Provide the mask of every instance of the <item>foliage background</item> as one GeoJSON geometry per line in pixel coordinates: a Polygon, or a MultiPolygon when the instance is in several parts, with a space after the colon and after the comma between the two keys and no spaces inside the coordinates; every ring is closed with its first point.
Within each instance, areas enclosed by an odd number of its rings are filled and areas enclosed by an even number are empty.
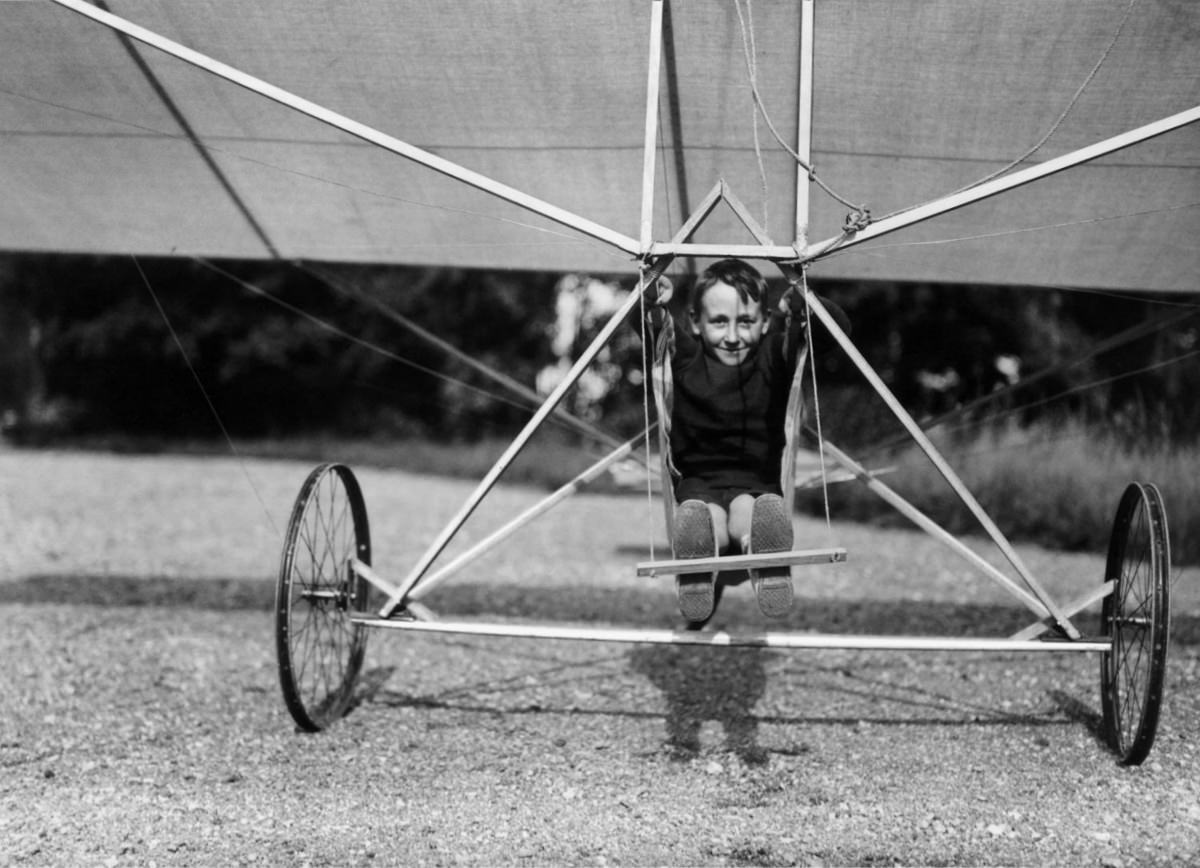
{"type": "MultiPolygon", "coordinates": [[[[21,443],[86,443],[105,447],[226,451],[238,440],[241,450],[346,460],[347,452],[372,463],[478,477],[530,415],[528,406],[401,324],[408,321],[528,387],[551,385],[556,372],[587,343],[635,277],[293,263],[44,256],[0,257],[0,410],[8,439],[21,443]]],[[[816,281],[813,287],[848,312],[856,344],[919,421],[951,416],[933,429],[942,448],[1007,534],[1069,549],[1102,550],[1112,509],[1123,485],[1136,478],[1165,488],[1177,559],[1200,561],[1200,481],[1196,477],[1200,428],[1200,304],[1197,297],[1010,287],[816,281]],[[1146,335],[1097,353],[1112,337],[1143,323],[1146,335]]],[[[972,532],[973,521],[837,347],[818,332],[816,354],[822,434],[872,467],[890,468],[889,483],[955,532],[972,532]]],[[[625,438],[643,430],[644,412],[639,339],[632,327],[621,332],[601,361],[601,376],[567,398],[568,408],[625,438]]],[[[595,457],[579,436],[553,426],[514,470],[524,481],[558,486],[595,457]]],[[[802,493],[800,507],[817,515],[829,504],[839,516],[892,523],[896,516],[858,485],[802,493]]],[[[689,280],[677,276],[676,305],[682,309],[689,280]]]]}
{"type": "MultiPolygon", "coordinates": [[[[526,417],[493,387],[379,313],[391,310],[530,387],[552,357],[557,275],[533,272],[483,272],[445,268],[382,267],[23,255],[0,258],[0,322],[5,323],[0,408],[32,419],[51,405],[72,433],[113,433],[194,438],[219,434],[195,384],[198,378],[232,436],[307,434],[422,434],[470,441],[511,430],[526,417]]],[[[857,343],[910,411],[919,417],[952,409],[1007,384],[997,360],[1016,361],[1022,377],[1085,355],[1100,340],[1165,311],[1196,309],[1197,299],[1030,288],[825,281],[815,287],[848,311],[857,343]]],[[[978,415],[990,421],[1013,412],[1022,424],[1048,418],[1082,420],[1130,437],[1191,442],[1200,430],[1200,365],[1163,363],[1197,348],[1197,320],[1192,318],[1063,370],[978,415]]],[[[825,347],[819,372],[831,423],[843,441],[868,442],[878,438],[880,420],[864,410],[859,378],[837,348],[825,347]]],[[[626,375],[600,414],[618,427],[641,417],[636,339],[623,334],[614,352],[626,375]]],[[[598,324],[586,323],[574,343],[580,348],[598,324]]],[[[602,276],[628,290],[633,276],[602,276]]]]}

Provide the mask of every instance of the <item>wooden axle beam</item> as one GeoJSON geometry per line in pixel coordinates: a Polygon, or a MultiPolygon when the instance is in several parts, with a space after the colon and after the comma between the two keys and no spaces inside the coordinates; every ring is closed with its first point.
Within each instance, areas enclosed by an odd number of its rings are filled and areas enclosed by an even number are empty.
{"type": "Polygon", "coordinates": [[[739,633],[638,628],[600,627],[548,624],[493,623],[471,621],[419,620],[404,618],[383,618],[356,614],[349,617],[352,622],[365,627],[397,629],[414,632],[536,639],[550,639],[639,644],[666,644],[735,647],[761,647],[822,650],[1026,652],[1077,652],[1106,653],[1111,650],[1111,641],[1105,637],[1074,640],[1022,640],[984,637],[888,636],[853,635],[764,631],[739,633]]]}

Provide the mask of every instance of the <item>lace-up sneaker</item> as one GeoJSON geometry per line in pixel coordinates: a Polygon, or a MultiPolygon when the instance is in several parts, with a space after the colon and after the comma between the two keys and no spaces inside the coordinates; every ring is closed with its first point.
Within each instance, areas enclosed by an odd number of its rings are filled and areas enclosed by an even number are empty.
{"type": "MultiPolygon", "coordinates": [[[[675,524],[672,542],[673,551],[675,559],[685,559],[716,556],[716,546],[711,514],[706,504],[698,500],[686,500],[675,510],[675,524]]],[[[715,571],[679,574],[676,578],[677,594],[679,609],[686,620],[691,623],[704,623],[712,616],[715,605],[715,571]]]]}
{"type": "MultiPolygon", "coordinates": [[[[791,551],[793,543],[793,530],[791,518],[782,497],[774,494],[765,494],[756,498],[753,504],[749,552],[755,554],[772,552],[791,551]]],[[[794,595],[790,567],[786,566],[750,569],[751,581],[756,593],[760,609],[765,616],[773,618],[783,617],[791,610],[794,595]]]]}

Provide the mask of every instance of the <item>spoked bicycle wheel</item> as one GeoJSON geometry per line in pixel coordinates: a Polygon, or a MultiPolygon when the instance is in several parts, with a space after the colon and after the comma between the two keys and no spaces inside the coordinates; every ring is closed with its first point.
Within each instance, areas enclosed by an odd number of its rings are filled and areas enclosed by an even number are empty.
{"type": "Polygon", "coordinates": [[[1124,765],[1138,765],[1146,758],[1154,742],[1162,697],[1168,638],[1170,553],[1165,511],[1159,490],[1151,484],[1131,483],[1124,492],[1113,523],[1105,577],[1115,585],[1104,601],[1102,613],[1103,633],[1112,639],[1112,648],[1101,657],[1101,685],[1104,730],[1110,745],[1124,765]]]}
{"type": "Polygon", "coordinates": [[[342,716],[352,698],[355,681],[362,664],[366,642],[366,628],[351,622],[348,613],[365,609],[369,585],[350,568],[351,558],[370,563],[370,541],[366,510],[360,488],[350,468],[332,462],[316,467],[306,479],[294,504],[284,544],[275,600],[276,645],[281,685],[286,705],[299,727],[308,731],[320,731],[342,716]]]}

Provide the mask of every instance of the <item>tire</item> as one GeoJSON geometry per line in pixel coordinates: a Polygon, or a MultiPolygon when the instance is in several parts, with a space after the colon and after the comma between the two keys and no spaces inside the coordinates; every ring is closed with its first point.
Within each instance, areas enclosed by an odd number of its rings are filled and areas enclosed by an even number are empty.
{"type": "Polygon", "coordinates": [[[1161,495],[1155,485],[1134,483],[1128,485],[1117,509],[1111,533],[1105,579],[1114,583],[1113,591],[1105,598],[1102,613],[1102,632],[1113,641],[1111,649],[1101,659],[1101,687],[1104,734],[1123,765],[1138,765],[1144,761],[1154,742],[1162,698],[1169,629],[1169,581],[1170,559],[1167,522],[1161,495]]]}
{"type": "Polygon", "coordinates": [[[288,709],[301,730],[318,732],[342,717],[352,700],[355,682],[363,661],[367,629],[350,621],[349,612],[366,610],[369,584],[352,572],[348,561],[353,557],[370,564],[370,541],[366,510],[360,488],[350,468],[332,462],[316,467],[305,480],[294,504],[285,539],[276,590],[275,607],[276,646],[282,692],[288,709]]]}

